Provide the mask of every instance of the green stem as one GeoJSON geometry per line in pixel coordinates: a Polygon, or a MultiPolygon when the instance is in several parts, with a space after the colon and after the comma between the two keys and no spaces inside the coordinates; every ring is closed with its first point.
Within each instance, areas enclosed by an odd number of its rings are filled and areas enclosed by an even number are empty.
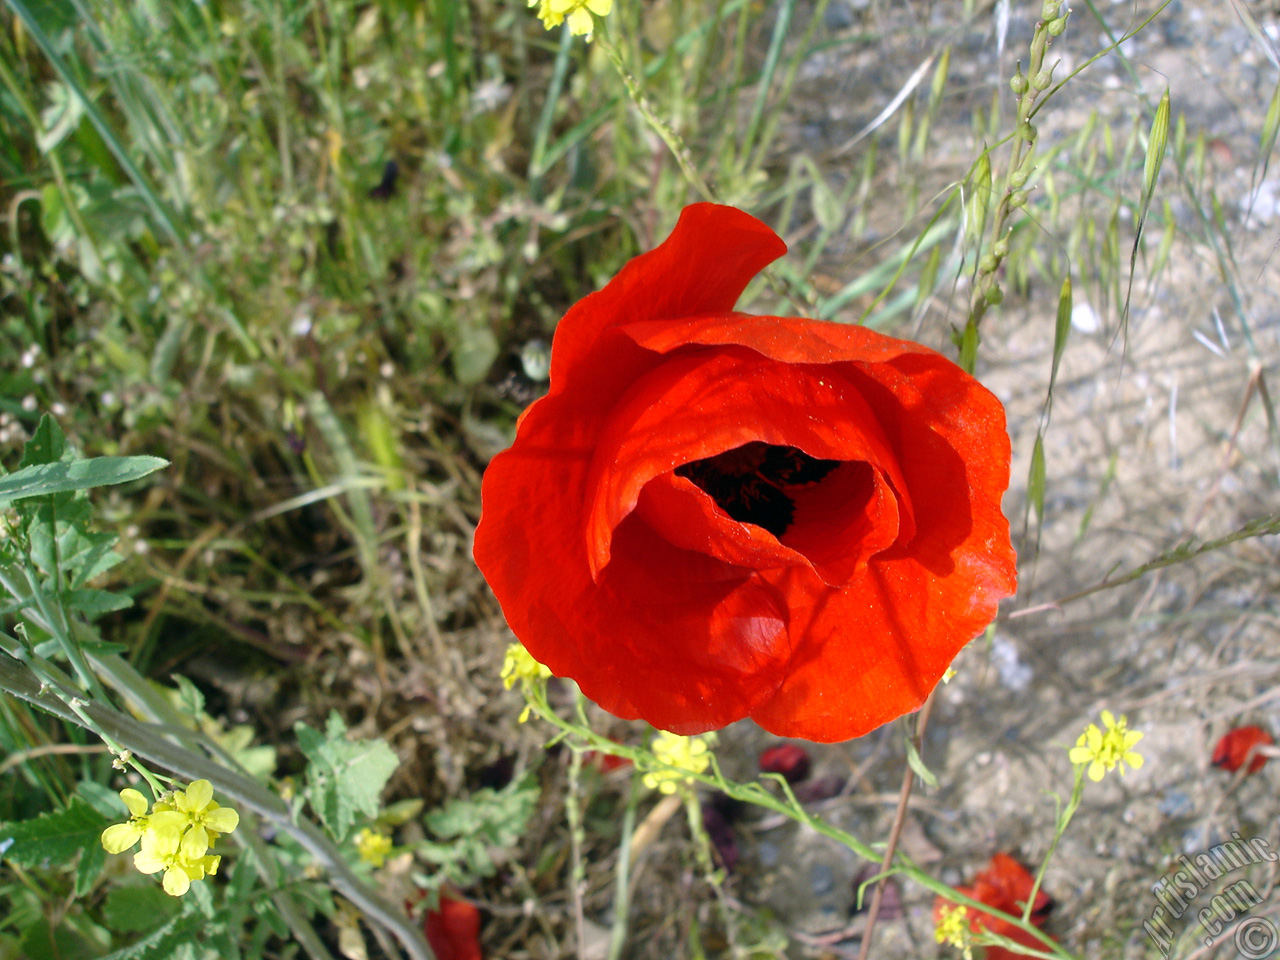
{"type": "MultiPolygon", "coordinates": [[[[835,827],[804,809],[785,780],[778,775],[765,778],[778,783],[784,796],[780,798],[768,792],[760,782],[741,784],[723,778],[713,755],[711,774],[702,774],[662,764],[667,769],[678,770],[683,779],[700,782],[723,792],[734,799],[781,814],[844,846],[864,859],[878,863],[883,854],[850,833],[835,827]]],[[[955,903],[1008,922],[1033,936],[1044,945],[1045,951],[1039,955],[1063,960],[1078,959],[1033,924],[967,896],[924,872],[900,850],[896,855],[897,864],[882,875],[904,874],[924,888],[955,903]]],[[[556,714],[547,701],[545,684],[530,684],[527,691],[530,709],[560,730],[557,738],[569,735],[577,736],[589,749],[630,759],[635,763],[653,766],[655,757],[647,750],[620,744],[592,730],[582,721],[575,723],[556,714]]]]}
{"type": "Polygon", "coordinates": [[[618,50],[607,37],[602,26],[595,32],[595,40],[605,52],[622,80],[630,98],[648,124],[657,132],[674,156],[686,179],[701,195],[706,201],[717,202],[717,196],[697,170],[687,147],[680,135],[657,115],[639,87],[638,82],[625,65],[618,50]]]}
{"type": "Polygon", "coordinates": [[[1030,892],[1024,905],[1022,918],[1024,922],[1029,922],[1034,902],[1041,887],[1043,878],[1060,841],[1082,800],[1084,775],[1088,764],[1078,764],[1075,768],[1075,780],[1072,793],[1067,805],[1058,818],[1055,828],[1055,833],[1045,857],[1038,870],[1030,892]]]}
{"type": "Polygon", "coordinates": [[[167,729],[145,724],[96,702],[88,702],[77,712],[66,702],[79,694],[67,683],[39,679],[28,666],[7,656],[0,656],[0,689],[71,723],[101,732],[134,753],[189,780],[206,779],[237,806],[270,822],[276,829],[289,835],[329,872],[333,887],[372,920],[385,928],[396,937],[412,960],[435,960],[419,929],[392,905],[368,888],[346,863],[340,852],[315,826],[296,817],[295,812],[282,799],[248,777],[209,762],[207,758],[170,742],[167,729]]]}

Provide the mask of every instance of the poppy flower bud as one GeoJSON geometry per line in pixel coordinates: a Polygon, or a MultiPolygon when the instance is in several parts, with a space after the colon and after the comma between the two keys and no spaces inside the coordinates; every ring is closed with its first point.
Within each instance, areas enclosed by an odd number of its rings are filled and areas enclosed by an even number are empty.
{"type": "Polygon", "coordinates": [[[759,761],[760,770],[765,773],[779,773],[792,785],[808,779],[811,771],[811,759],[805,748],[792,744],[778,744],[765,750],[760,754],[759,761]]]}

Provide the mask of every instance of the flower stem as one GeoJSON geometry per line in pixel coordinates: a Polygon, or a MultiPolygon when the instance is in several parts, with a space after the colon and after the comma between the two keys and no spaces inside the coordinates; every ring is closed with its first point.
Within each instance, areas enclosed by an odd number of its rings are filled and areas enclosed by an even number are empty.
{"type": "Polygon", "coordinates": [[[657,115],[647,98],[641,90],[637,80],[627,68],[618,49],[608,38],[604,29],[597,29],[595,40],[605,52],[621,79],[632,101],[642,116],[661,138],[674,156],[686,179],[706,201],[716,202],[717,198],[713,190],[697,170],[686,144],[677,132],[657,115]]]}
{"type": "Polygon", "coordinates": [[[205,779],[239,806],[266,819],[278,830],[288,834],[328,871],[334,888],[374,921],[397,937],[411,960],[435,960],[420,931],[390,904],[372,891],[355,875],[334,845],[315,826],[298,818],[283,800],[248,777],[212,763],[208,759],[167,739],[168,729],[143,723],[92,700],[75,711],[67,701],[78,694],[70,683],[37,676],[29,667],[13,657],[0,655],[0,689],[60,718],[106,736],[132,752],[189,780],[205,779]]]}

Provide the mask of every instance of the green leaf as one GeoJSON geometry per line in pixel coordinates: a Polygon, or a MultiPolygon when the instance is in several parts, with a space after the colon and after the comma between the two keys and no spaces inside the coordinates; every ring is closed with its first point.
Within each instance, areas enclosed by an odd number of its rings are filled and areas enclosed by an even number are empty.
{"type": "Polygon", "coordinates": [[[908,764],[917,776],[930,787],[935,788],[939,785],[936,777],[925,765],[913,741],[908,737],[906,743],[908,764]]]}
{"type": "MultiPolygon", "coordinates": [[[[47,414],[42,416],[33,435],[24,448],[24,453],[19,465],[25,467],[58,463],[66,452],[66,444],[65,435],[56,421],[47,414]]],[[[0,500],[5,495],[0,492],[0,500]]]]}
{"type": "Polygon", "coordinates": [[[67,592],[63,596],[64,604],[70,609],[81,613],[91,621],[107,613],[125,609],[133,605],[133,599],[127,595],[105,590],[85,588],[67,592]]]}
{"type": "Polygon", "coordinates": [[[1046,467],[1042,434],[1037,433],[1033,447],[1031,463],[1029,470],[1027,497],[1030,503],[1035,509],[1038,520],[1043,520],[1044,501],[1046,485],[1046,467]]]}
{"type": "Polygon", "coordinates": [[[1064,353],[1071,327],[1071,322],[1073,307],[1073,297],[1071,279],[1069,274],[1063,282],[1058,303],[1050,380],[1048,390],[1051,395],[1055,385],[1061,360],[1064,353]]]}
{"type": "Polygon", "coordinates": [[[340,716],[334,711],[330,716],[323,735],[300,722],[295,727],[301,749],[308,760],[306,794],[317,814],[332,834],[340,841],[346,837],[359,814],[372,818],[378,813],[381,791],[400,762],[388,745],[380,740],[350,740],[346,738],[347,729],[340,716]]]}
{"type": "Polygon", "coordinates": [[[16,865],[28,868],[61,863],[69,865],[78,854],[91,858],[103,852],[100,842],[100,834],[110,822],[83,800],[74,796],[66,808],[60,811],[44,814],[32,820],[0,826],[0,848],[10,841],[3,857],[16,865]]]}
{"type": "MultiPolygon", "coordinates": [[[[45,461],[23,467],[0,480],[0,503],[32,497],[61,493],[100,486],[124,483],[141,478],[168,465],[168,460],[150,456],[132,456],[128,457],[100,457],[66,463],[45,461]]],[[[27,446],[24,465],[35,441],[34,438],[27,446]]],[[[50,422],[47,417],[42,423],[50,422]]]]}
{"type": "Polygon", "coordinates": [[[190,679],[183,675],[174,673],[172,678],[178,689],[178,708],[185,714],[198,722],[204,713],[206,699],[203,694],[190,679]]]}
{"type": "Polygon", "coordinates": [[[208,921],[196,913],[187,913],[167,921],[147,936],[133,944],[104,956],[99,960],[177,960],[190,954],[184,950],[199,934],[208,921]]]}
{"type": "Polygon", "coordinates": [[[483,380],[498,357],[500,349],[497,339],[488,325],[477,322],[464,322],[459,325],[456,334],[457,339],[453,345],[453,367],[456,380],[463,386],[472,386],[483,380]]]}
{"type": "Polygon", "coordinates": [[[84,780],[76,785],[76,794],[83,799],[101,815],[111,822],[122,821],[127,814],[127,809],[123,804],[117,792],[93,780],[84,780]]]}
{"type": "Polygon", "coordinates": [[[114,887],[107,895],[102,911],[103,920],[107,927],[117,933],[135,933],[154,929],[158,919],[169,920],[181,909],[179,901],[165,893],[161,887],[153,882],[148,883],[114,887]]]}
{"type": "Polygon", "coordinates": [[[426,882],[433,888],[446,881],[465,887],[491,876],[496,870],[493,852],[514,846],[522,836],[540,795],[537,781],[532,773],[500,790],[482,789],[467,797],[458,799],[423,816],[424,823],[441,842],[423,841],[415,846],[416,853],[440,868],[426,882]]]}

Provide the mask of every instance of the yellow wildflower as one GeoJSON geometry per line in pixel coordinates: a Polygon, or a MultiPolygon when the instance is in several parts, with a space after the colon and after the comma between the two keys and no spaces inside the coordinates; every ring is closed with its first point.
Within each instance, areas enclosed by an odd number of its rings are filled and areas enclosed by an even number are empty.
{"type": "Polygon", "coordinates": [[[216,873],[221,857],[213,856],[189,857],[184,854],[184,836],[176,829],[151,829],[142,835],[140,851],[134,856],[135,867],[144,874],[151,874],[163,871],[162,885],[165,892],[172,896],[183,896],[188,890],[191,883],[216,873]]]}
{"type": "Polygon", "coordinates": [[[551,676],[550,670],[531,656],[522,644],[517,642],[508,645],[501,673],[505,688],[509,690],[518,682],[525,683],[545,680],[551,676]]]}
{"type": "Polygon", "coordinates": [[[966,907],[953,904],[944,904],[938,912],[935,930],[935,941],[940,944],[948,944],[961,950],[965,960],[972,960],[972,935],[966,907]]]}
{"type": "Polygon", "coordinates": [[[233,809],[221,806],[212,799],[212,787],[208,780],[200,779],[192,782],[185,790],[174,791],[166,800],[155,804],[156,814],[171,811],[178,814],[178,821],[184,830],[181,840],[185,854],[190,858],[202,858],[218,836],[235,830],[239,822],[239,814],[233,809]]]}
{"type": "MultiPolygon", "coordinates": [[[[515,642],[508,646],[500,676],[506,689],[511,690],[518,681],[527,697],[534,686],[544,683],[551,675],[550,670],[531,656],[521,643],[515,642]]],[[[520,723],[524,723],[530,715],[531,707],[526,705],[518,719],[520,723]]]]}
{"type": "Polygon", "coordinates": [[[219,806],[212,798],[212,787],[207,780],[196,780],[185,789],[164,794],[147,814],[147,799],[139,791],[128,788],[119,793],[130,815],[129,821],[107,827],[101,835],[102,846],[109,853],[121,853],[141,840],[140,851],[134,855],[134,863],[139,871],[148,874],[164,871],[162,886],[171,896],[181,896],[187,892],[191,883],[217,873],[221,858],[206,852],[220,834],[233,832],[239,824],[239,815],[234,809],[219,806]]]}
{"type": "Polygon", "coordinates": [[[1141,740],[1144,733],[1127,729],[1127,718],[1123,715],[1117,720],[1110,711],[1105,710],[1100,714],[1106,729],[1104,733],[1096,724],[1090,724],[1069,753],[1070,762],[1077,765],[1089,763],[1088,776],[1095,782],[1100,781],[1105,774],[1119,766],[1123,776],[1125,763],[1135,769],[1140,768],[1144,761],[1143,756],[1133,751],[1132,747],[1141,740]]]}
{"type": "Polygon", "coordinates": [[[165,813],[147,815],[148,801],[138,790],[127,788],[120,791],[119,795],[130,815],[129,821],[107,827],[102,833],[101,840],[103,847],[108,853],[115,854],[121,853],[133,846],[148,830],[165,827],[175,827],[182,821],[165,813]]]}
{"type": "Polygon", "coordinates": [[[567,19],[571,33],[575,35],[585,35],[589,41],[594,28],[593,16],[606,17],[612,10],[613,0],[529,0],[528,5],[537,8],[537,14],[548,30],[557,27],[567,19]]]}
{"type": "Polygon", "coordinates": [[[714,734],[697,737],[686,737],[663,731],[652,742],[653,753],[659,762],[679,769],[675,770],[662,769],[652,770],[643,775],[643,783],[647,788],[656,789],[665,794],[673,794],[680,784],[692,782],[691,778],[681,774],[680,770],[695,774],[702,774],[709,766],[712,758],[708,748],[714,741],[714,734]]]}
{"type": "Polygon", "coordinates": [[[375,867],[381,867],[385,861],[392,848],[392,842],[389,836],[366,827],[359,831],[355,839],[356,846],[361,859],[375,867]]]}

